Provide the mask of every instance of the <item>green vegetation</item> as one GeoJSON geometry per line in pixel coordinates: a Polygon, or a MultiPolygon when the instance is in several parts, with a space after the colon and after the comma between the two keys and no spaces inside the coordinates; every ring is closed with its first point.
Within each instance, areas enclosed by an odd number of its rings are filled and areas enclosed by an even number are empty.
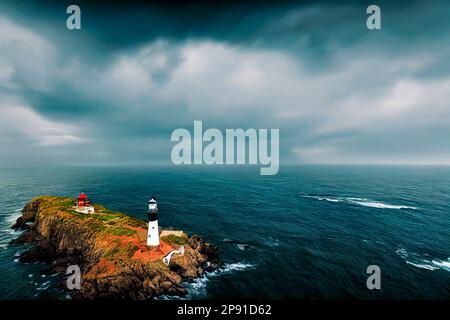
{"type": "Polygon", "coordinates": [[[75,200],[73,199],[61,197],[60,197],[56,199],[56,201],[55,205],[64,207],[68,208],[72,207],[75,203],[75,200]]]}
{"type": "Polygon", "coordinates": [[[136,233],[136,231],[134,230],[129,229],[120,227],[111,227],[107,228],[107,233],[112,234],[118,236],[128,236],[136,233]]]}
{"type": "Polygon", "coordinates": [[[103,254],[103,257],[109,260],[113,260],[110,258],[116,258],[115,255],[121,256],[125,256],[129,258],[131,258],[136,250],[138,250],[138,246],[132,246],[132,242],[128,242],[125,246],[121,246],[121,243],[119,239],[115,239],[114,242],[116,243],[116,247],[108,251],[103,254]]]}
{"type": "Polygon", "coordinates": [[[103,223],[95,222],[91,222],[93,223],[89,223],[89,227],[94,231],[97,232],[101,232],[106,230],[107,229],[107,225],[106,227],[103,223]]]}
{"type": "Polygon", "coordinates": [[[187,243],[187,239],[183,237],[179,237],[174,235],[170,235],[162,237],[161,236],[161,240],[162,240],[167,243],[171,245],[175,244],[180,246],[188,244],[187,243]]]}
{"type": "Polygon", "coordinates": [[[119,249],[119,251],[122,255],[123,254],[127,255],[128,258],[130,258],[132,257],[134,253],[138,248],[137,246],[132,246],[132,244],[131,242],[127,242],[129,243],[125,246],[119,249]]]}
{"type": "Polygon", "coordinates": [[[70,223],[76,222],[77,219],[81,219],[86,221],[89,228],[96,232],[106,232],[113,235],[120,236],[129,236],[135,234],[136,231],[126,227],[139,227],[146,228],[146,223],[143,221],[126,215],[120,212],[113,211],[106,208],[101,205],[94,204],[95,214],[88,214],[80,213],[72,209],[75,203],[75,199],[63,197],[41,196],[34,199],[40,201],[41,208],[51,208],[45,211],[46,215],[51,214],[57,214],[58,211],[64,211],[74,216],[72,218],[68,218],[66,221],[70,223]]]}
{"type": "Polygon", "coordinates": [[[120,221],[121,225],[126,225],[132,227],[140,227],[147,228],[147,223],[141,220],[131,217],[123,215],[122,219],[120,221]]]}
{"type": "Polygon", "coordinates": [[[105,221],[109,221],[114,220],[120,218],[116,215],[112,215],[106,214],[101,213],[103,214],[95,214],[90,216],[92,217],[101,220],[105,221]]]}
{"type": "Polygon", "coordinates": [[[66,211],[82,219],[85,219],[89,217],[87,214],[77,212],[73,210],[68,210],[66,211]]]}
{"type": "Polygon", "coordinates": [[[112,258],[121,250],[117,247],[113,249],[104,253],[103,256],[105,258],[112,258]]]}

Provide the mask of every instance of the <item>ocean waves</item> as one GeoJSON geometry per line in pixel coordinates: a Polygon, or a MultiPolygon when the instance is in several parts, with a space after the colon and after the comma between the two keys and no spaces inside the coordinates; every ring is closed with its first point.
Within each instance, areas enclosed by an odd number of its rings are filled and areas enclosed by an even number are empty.
{"type": "Polygon", "coordinates": [[[207,285],[210,280],[224,275],[242,271],[255,269],[256,265],[248,263],[242,262],[238,262],[234,263],[227,263],[222,266],[211,272],[207,272],[202,276],[193,280],[194,281],[185,283],[185,285],[188,291],[188,295],[186,297],[170,296],[165,295],[158,298],[158,299],[163,300],[188,299],[187,300],[193,299],[191,298],[205,297],[207,293],[207,285]]]}
{"type": "Polygon", "coordinates": [[[14,231],[11,227],[14,223],[21,215],[21,209],[16,209],[10,214],[5,216],[0,223],[0,248],[5,249],[7,249],[11,240],[18,236],[21,232],[19,231],[14,231]]]}
{"type": "Polygon", "coordinates": [[[438,259],[434,258],[429,258],[428,255],[425,257],[415,253],[408,253],[403,247],[399,247],[396,251],[396,254],[400,256],[408,265],[411,265],[417,268],[424,269],[432,271],[439,270],[444,270],[450,272],[450,257],[445,260],[438,259]]]}
{"type": "Polygon", "coordinates": [[[365,198],[347,197],[342,197],[334,195],[330,195],[324,194],[326,195],[306,194],[300,194],[302,197],[307,198],[315,199],[320,201],[324,201],[336,203],[344,203],[374,208],[383,209],[398,209],[415,210],[419,209],[417,207],[405,205],[396,205],[383,202],[379,201],[375,201],[370,199],[365,198]]]}
{"type": "Polygon", "coordinates": [[[229,263],[225,264],[214,271],[205,273],[202,277],[196,279],[192,282],[187,284],[187,288],[189,293],[187,298],[190,299],[194,296],[204,296],[206,293],[207,283],[213,278],[218,277],[223,275],[255,268],[256,266],[253,264],[241,262],[235,263],[229,263]]]}

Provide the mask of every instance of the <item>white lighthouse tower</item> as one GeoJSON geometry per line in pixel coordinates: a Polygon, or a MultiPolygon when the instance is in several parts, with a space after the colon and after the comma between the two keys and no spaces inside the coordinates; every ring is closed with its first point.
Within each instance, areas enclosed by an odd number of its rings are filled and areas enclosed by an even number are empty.
{"type": "Polygon", "coordinates": [[[157,205],[156,198],[152,196],[150,200],[148,201],[149,205],[148,216],[149,223],[148,228],[147,241],[147,245],[150,246],[157,246],[160,244],[159,239],[159,235],[158,224],[157,215],[158,209],[157,205]]]}

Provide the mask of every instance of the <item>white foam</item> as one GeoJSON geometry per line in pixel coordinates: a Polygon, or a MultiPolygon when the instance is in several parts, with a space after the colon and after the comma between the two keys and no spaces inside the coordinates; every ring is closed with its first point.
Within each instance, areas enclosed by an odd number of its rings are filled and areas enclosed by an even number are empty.
{"type": "Polygon", "coordinates": [[[447,271],[450,271],[450,259],[449,257],[447,261],[441,260],[442,261],[432,260],[432,262],[433,264],[438,267],[447,271]]]}
{"type": "Polygon", "coordinates": [[[318,199],[316,200],[322,201],[337,202],[341,202],[345,199],[344,198],[327,196],[318,196],[306,195],[302,195],[302,197],[307,198],[318,199]]]}
{"type": "Polygon", "coordinates": [[[339,199],[328,198],[324,198],[320,200],[325,200],[331,202],[340,202],[343,200],[339,199]]]}
{"type": "Polygon", "coordinates": [[[241,271],[246,270],[251,268],[255,268],[255,265],[247,263],[236,262],[236,263],[225,264],[219,268],[211,272],[206,272],[203,276],[196,279],[193,282],[186,285],[189,293],[187,298],[190,299],[192,295],[199,296],[205,295],[207,291],[207,284],[211,278],[217,277],[225,274],[229,274],[237,271],[241,271]]]}
{"type": "Polygon", "coordinates": [[[415,263],[408,261],[406,261],[406,263],[414,266],[418,268],[425,269],[433,271],[439,268],[436,267],[431,266],[433,265],[427,264],[415,263]]]}
{"type": "Polygon", "coordinates": [[[321,201],[325,201],[337,203],[342,202],[369,207],[383,209],[403,209],[416,210],[419,208],[405,205],[395,205],[363,198],[346,197],[328,196],[302,195],[302,197],[307,198],[311,198],[316,199],[321,201]]]}
{"type": "Polygon", "coordinates": [[[401,257],[406,259],[408,257],[408,253],[407,252],[404,248],[401,247],[397,249],[396,252],[400,257],[401,255],[401,257]]]}
{"type": "MultiPolygon", "coordinates": [[[[423,257],[415,253],[409,254],[404,248],[400,247],[395,251],[400,257],[404,259],[406,263],[415,267],[432,271],[439,270],[443,270],[450,271],[450,257],[446,260],[438,260],[436,259],[432,260],[421,258],[423,257]]],[[[426,254],[422,256],[429,256],[426,254]]]]}
{"type": "Polygon", "coordinates": [[[5,217],[5,222],[6,222],[10,225],[11,225],[16,222],[16,221],[22,214],[22,209],[15,209],[13,212],[5,217]]]}
{"type": "Polygon", "coordinates": [[[186,285],[188,291],[188,295],[187,298],[189,299],[193,296],[191,295],[201,296],[205,294],[206,294],[206,289],[208,281],[209,283],[209,278],[205,275],[203,275],[203,276],[196,279],[194,281],[187,284],[186,285]]]}
{"type": "Polygon", "coordinates": [[[225,274],[230,273],[234,271],[240,271],[255,267],[255,265],[246,263],[242,263],[238,262],[238,263],[225,264],[225,265],[212,272],[213,275],[221,274],[225,274]]]}
{"type": "Polygon", "coordinates": [[[14,223],[21,215],[21,209],[15,209],[13,212],[5,217],[2,224],[2,228],[0,230],[0,248],[4,249],[8,249],[10,241],[17,236],[22,233],[22,231],[18,231],[11,229],[11,227],[14,223]]]}
{"type": "MultiPolygon", "coordinates": [[[[40,291],[45,290],[47,290],[50,286],[50,281],[47,281],[43,283],[36,288],[36,290],[40,291]]],[[[37,285],[37,283],[34,284],[37,285]]]]}
{"type": "Polygon", "coordinates": [[[373,201],[367,199],[347,198],[348,202],[368,207],[384,209],[406,209],[417,210],[417,207],[408,206],[404,205],[394,205],[381,202],[373,201]]]}
{"type": "Polygon", "coordinates": [[[212,278],[225,274],[229,274],[235,271],[242,271],[250,268],[254,268],[256,265],[245,263],[238,262],[236,263],[224,264],[223,266],[211,272],[207,272],[200,277],[193,280],[192,282],[184,283],[188,291],[188,295],[186,297],[163,295],[154,299],[159,300],[188,300],[192,299],[192,296],[196,296],[196,297],[205,295],[207,292],[207,284],[210,280],[212,278]]]}

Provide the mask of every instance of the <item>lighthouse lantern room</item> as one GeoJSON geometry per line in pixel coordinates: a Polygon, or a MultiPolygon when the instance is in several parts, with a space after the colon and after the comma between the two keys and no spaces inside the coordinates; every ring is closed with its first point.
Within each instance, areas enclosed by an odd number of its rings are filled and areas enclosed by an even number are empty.
{"type": "Polygon", "coordinates": [[[150,200],[148,201],[149,205],[148,216],[149,223],[148,228],[147,241],[147,245],[150,246],[157,246],[160,244],[159,239],[159,231],[157,215],[158,210],[156,198],[152,196],[150,200]]]}

